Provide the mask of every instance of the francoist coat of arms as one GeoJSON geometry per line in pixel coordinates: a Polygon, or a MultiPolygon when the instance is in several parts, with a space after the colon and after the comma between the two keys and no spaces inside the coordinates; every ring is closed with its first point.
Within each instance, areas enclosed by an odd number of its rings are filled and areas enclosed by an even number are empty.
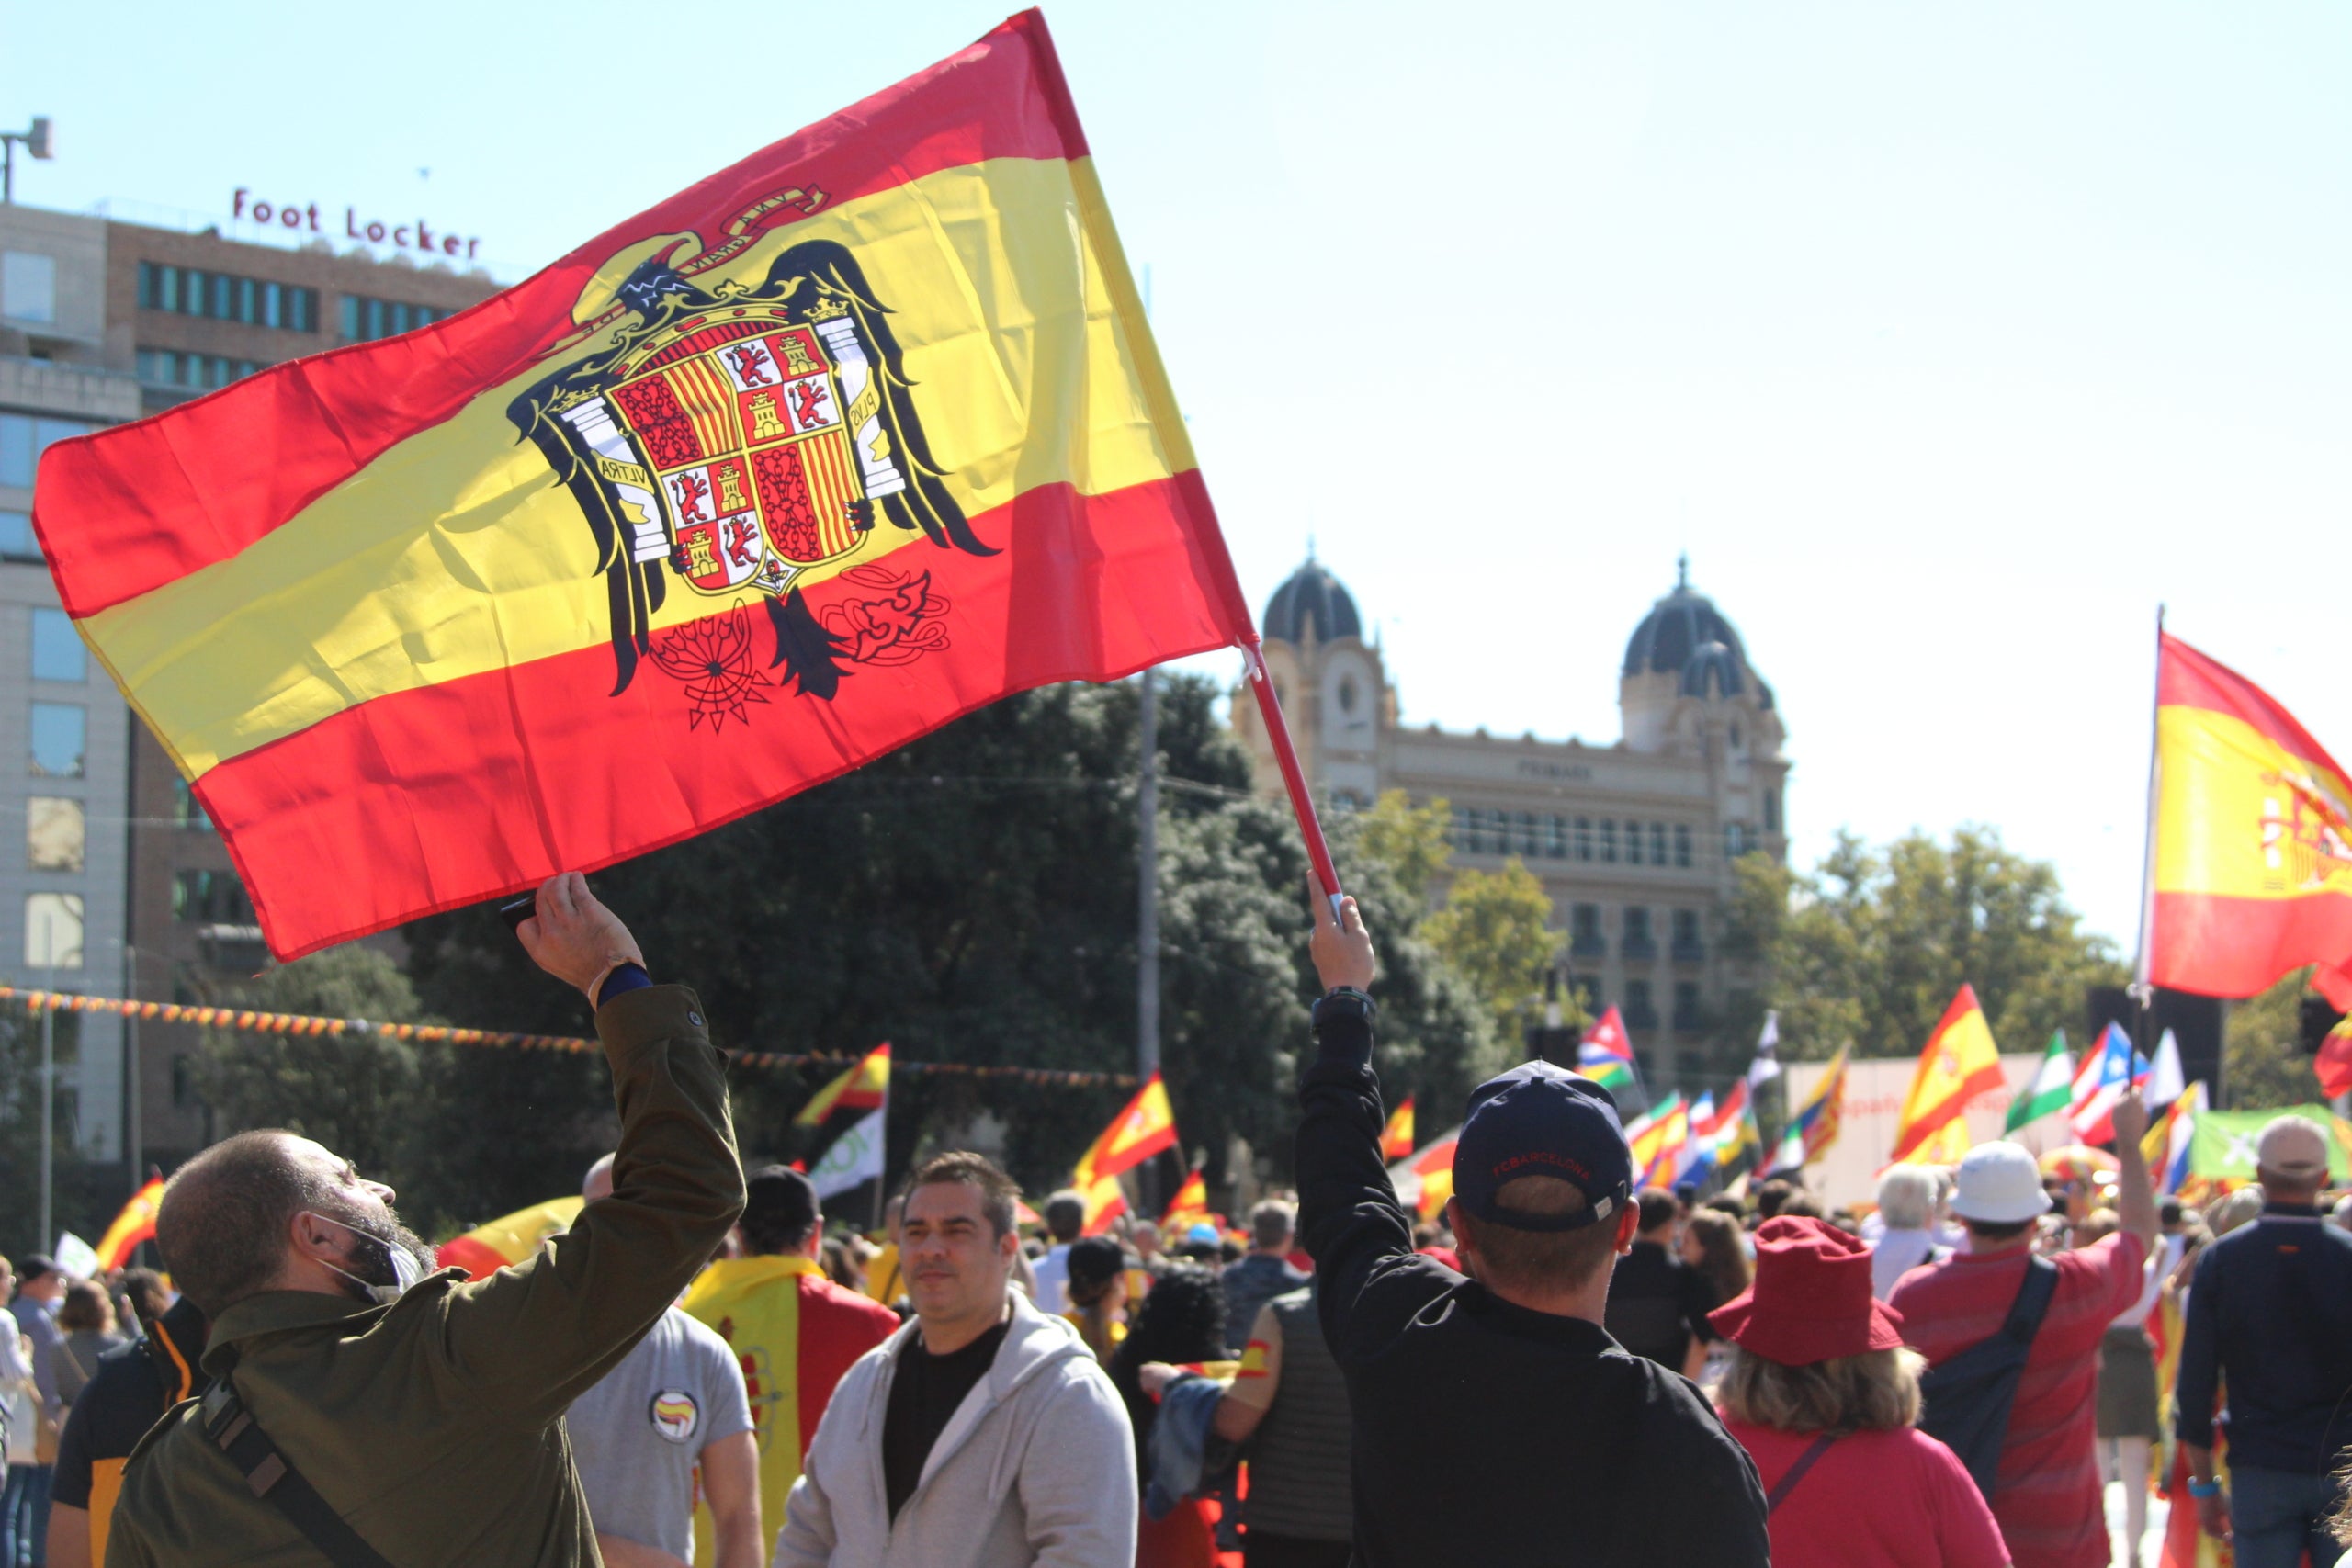
{"type": "Polygon", "coordinates": [[[765,198],[729,224],[727,243],[698,252],[690,237],[639,265],[619,286],[616,303],[582,328],[588,337],[609,332],[595,352],[526,389],[509,404],[508,418],[543,453],[586,517],[608,590],[616,695],[628,689],[643,659],[684,683],[693,725],[709,718],[714,732],[789,681],[805,695],[831,700],[850,666],[899,664],[946,647],[946,601],[931,589],[929,570],[880,559],[837,570],[847,589],[813,614],[796,579],[854,558],[878,525],[923,534],[934,547],[990,556],[943,481],[916,416],[896,338],[850,250],[824,240],[786,248],[758,284],[697,278],[742,249],[787,205],[811,211],[824,195],[794,190],[765,198]],[[653,631],[673,580],[687,592],[733,603],[733,611],[653,631]],[[765,605],[766,648],[751,603],[765,605]]]}

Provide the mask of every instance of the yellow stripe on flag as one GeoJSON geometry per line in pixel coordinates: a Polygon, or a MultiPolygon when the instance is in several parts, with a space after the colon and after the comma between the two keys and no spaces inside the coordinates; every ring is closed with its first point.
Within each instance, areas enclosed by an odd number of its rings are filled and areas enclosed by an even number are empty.
{"type": "Polygon", "coordinates": [[[2343,799],[2352,795],[2342,777],[2302,761],[2242,719],[2210,709],[2167,705],[2158,711],[2158,743],[2162,786],[2157,825],[2154,883],[2158,893],[2211,895],[2254,899],[2290,899],[2325,891],[2352,894],[2352,869],[2312,853],[2306,840],[2294,830],[2299,817],[2318,810],[2309,783],[2343,799]]]}
{"type": "MultiPolygon", "coordinates": [[[[505,416],[510,399],[555,367],[541,362],[441,424],[401,444],[239,554],[83,620],[85,636],[189,775],[375,699],[606,643],[607,592],[579,505],[505,416]]],[[[756,282],[784,248],[819,239],[849,244],[890,317],[933,457],[965,513],[977,516],[1035,487],[1064,482],[1094,496],[1163,479],[1194,466],[1162,373],[1133,350],[1141,323],[1087,163],[1005,158],[946,170],[821,213],[768,234],[702,280],[756,282]]],[[[877,528],[864,549],[801,575],[804,589],[922,538],[877,528]]],[[[712,599],[674,591],[650,624],[657,629],[713,613],[712,599]]]]}

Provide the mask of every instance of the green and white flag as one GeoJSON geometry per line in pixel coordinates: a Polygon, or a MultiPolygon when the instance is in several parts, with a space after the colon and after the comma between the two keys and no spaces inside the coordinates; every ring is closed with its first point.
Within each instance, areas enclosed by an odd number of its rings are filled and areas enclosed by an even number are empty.
{"type": "Polygon", "coordinates": [[[2063,1028],[2054,1032],[2034,1078],[2026,1089],[2013,1099],[2005,1124],[2004,1133],[2013,1133],[2043,1114],[2064,1110],[2070,1105],[2075,1065],[2063,1028]]]}

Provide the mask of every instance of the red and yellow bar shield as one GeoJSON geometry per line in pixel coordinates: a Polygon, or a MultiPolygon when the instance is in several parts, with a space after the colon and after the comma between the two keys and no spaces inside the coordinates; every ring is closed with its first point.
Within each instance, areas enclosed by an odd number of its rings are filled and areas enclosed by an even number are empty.
{"type": "Polygon", "coordinates": [[[1028,11],[935,67],[703,181],[471,310],[413,333],[288,363],[153,419],[52,447],[40,471],[35,520],[65,605],[218,823],[281,958],[673,842],[808,787],[1007,694],[1062,679],[1105,679],[1239,639],[1250,624],[1042,19],[1028,11]]]}
{"type": "Polygon", "coordinates": [[[2158,775],[2150,958],[2151,979],[2157,985],[2218,997],[2246,997],[2261,991],[2291,969],[2309,964],[2341,965],[2352,957],[2352,793],[2344,772],[2300,723],[2260,687],[2167,634],[2161,643],[2157,722],[2158,775]]]}

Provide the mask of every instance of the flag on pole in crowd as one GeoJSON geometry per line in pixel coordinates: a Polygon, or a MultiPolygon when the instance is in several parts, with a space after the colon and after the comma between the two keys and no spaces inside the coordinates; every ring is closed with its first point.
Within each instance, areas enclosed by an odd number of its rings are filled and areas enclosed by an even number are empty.
{"type": "Polygon", "coordinates": [[[1635,1059],[1619,1008],[1613,1005],[1607,1008],[1600,1020],[1588,1029],[1578,1047],[1577,1071],[1614,1093],[1634,1087],[1637,1077],[1635,1059]]]}
{"type": "Polygon", "coordinates": [[[1163,1081],[1155,1072],[1080,1158],[1073,1171],[1071,1186],[1084,1197],[1088,1208],[1083,1231],[1088,1235],[1099,1234],[1128,1208],[1117,1177],[1164,1150],[1177,1146],[1177,1132],[1163,1081]]]}
{"type": "Polygon", "coordinates": [[[793,1125],[804,1128],[820,1127],[836,1111],[871,1111],[886,1105],[889,1078],[891,1046],[887,1043],[875,1047],[855,1064],[825,1085],[795,1116],[793,1125]]]}
{"type": "Polygon", "coordinates": [[[2352,1093],[2352,1014],[2335,1026],[2324,1039],[2313,1060],[2314,1071],[2324,1093],[2332,1100],[2352,1093]]]}
{"type": "Polygon", "coordinates": [[[1384,1161],[1391,1161],[1408,1156],[1413,1150],[1415,1131],[1414,1097],[1408,1094],[1398,1104],[1387,1120],[1381,1140],[1381,1155],[1384,1161]]]}
{"type": "Polygon", "coordinates": [[[1205,1217],[1207,1211],[1207,1198],[1203,1172],[1197,1167],[1188,1173],[1163,1213],[1161,1225],[1163,1232],[1172,1232],[1181,1224],[1187,1224],[1196,1218],[1205,1217]]]}
{"type": "Polygon", "coordinates": [[[1747,1080],[1751,1088],[1757,1088],[1780,1075],[1782,1068],[1777,1058],[1777,1047],[1780,1042],[1776,1010],[1768,1010],[1757,1044],[1755,1055],[1747,1075],[1747,1080]]]}
{"type": "Polygon", "coordinates": [[[1081,1234],[1088,1235],[1102,1235],[1129,1209],[1122,1185],[1116,1176],[1105,1175],[1082,1184],[1078,1188],[1086,1204],[1081,1234]]]}
{"type": "Polygon", "coordinates": [[[156,1218],[164,1184],[161,1176],[153,1176],[128,1201],[102,1235],[95,1249],[100,1270],[111,1270],[126,1267],[138,1245],[154,1237],[156,1218]]]}
{"type": "Polygon", "coordinates": [[[1923,1049],[1901,1109],[1890,1163],[1957,1164],[1971,1145],[1965,1114],[1968,1103],[1979,1095],[2007,1088],[1998,1053],[1972,985],[1962,983],[1923,1049]]]}
{"type": "Polygon", "coordinates": [[[2032,1080],[2022,1092],[2013,1098],[2005,1120],[2004,1134],[2014,1133],[2041,1116],[2066,1110],[2071,1102],[2075,1063],[2063,1027],[2055,1030],[2032,1080]]]}
{"type": "Polygon", "coordinates": [[[716,827],[847,771],[987,703],[1048,682],[1099,680],[1248,639],[1252,626],[1044,20],[1028,10],[946,60],[631,217],[488,301],[409,333],[267,367],[206,398],[47,449],[39,472],[34,525],[68,615],[180,768],[228,848],[274,953],[287,959],[430,913],[530,889],[556,872],[601,867],[716,827]]]}
{"type": "Polygon", "coordinates": [[[1452,1164],[1460,1129],[1456,1128],[1413,1154],[1388,1166],[1388,1176],[1400,1202],[1413,1209],[1424,1219],[1435,1220],[1453,1193],[1452,1164]]]}
{"type": "Polygon", "coordinates": [[[542,1242],[565,1231],[584,1204],[577,1195],[563,1197],[525,1208],[485,1224],[439,1245],[435,1253],[436,1267],[462,1267],[471,1280],[484,1278],[502,1267],[520,1262],[535,1254],[542,1242]]]}
{"type": "Polygon", "coordinates": [[[851,1125],[829,1145],[807,1175],[820,1200],[881,1180],[884,1173],[888,1109],[887,1102],[851,1125]]]}
{"type": "Polygon", "coordinates": [[[2173,1030],[2167,1027],[2162,1032],[2150,1074],[2146,1093],[2148,1104],[2153,1111],[2176,1101],[2186,1091],[2186,1080],[2177,1042],[2173,1030]]]}
{"type": "Polygon", "coordinates": [[[1662,1180],[1670,1184],[1690,1134],[1690,1108],[1679,1091],[1674,1091],[1624,1130],[1626,1138],[1641,1184],[1653,1185],[1662,1180]]]}
{"type": "Polygon", "coordinates": [[[2173,1100],[2167,1111],[2152,1125],[2143,1140],[2142,1149],[2160,1195],[2178,1195],[2189,1174],[2197,1116],[2205,1110],[2205,1084],[2198,1079],[2173,1100]]]}
{"type": "Polygon", "coordinates": [[[1795,1173],[1818,1157],[1835,1144],[1841,1129],[1848,1052],[1842,1047],[1792,1117],[1781,1143],[1764,1174],[1768,1176],[1795,1173]]]}
{"type": "Polygon", "coordinates": [[[2086,1054],[2074,1077],[2067,1113],[2068,1124],[2077,1139],[2091,1144],[2108,1142],[2114,1136],[2111,1117],[2113,1108],[2125,1093],[2147,1083],[2151,1069],[2119,1022],[2109,1022],[2097,1047],[2086,1054]]]}
{"type": "Polygon", "coordinates": [[[1689,1113],[1688,1134],[1672,1172],[1669,1186],[1700,1179],[1712,1166],[1713,1141],[1718,1116],[1713,1091],[1707,1090],[1692,1104],[1689,1113]]]}
{"type": "Polygon", "coordinates": [[[1728,1174],[1736,1164],[1761,1148],[1761,1136],[1754,1111],[1748,1080],[1736,1081],[1717,1110],[1708,1152],[1708,1161],[1719,1176],[1728,1174]]]}
{"type": "Polygon", "coordinates": [[[2293,716],[2255,683],[2179,640],[2159,632],[2154,796],[2150,825],[2152,874],[2140,978],[2160,986],[2216,997],[2243,998],[2257,994],[2300,964],[2317,964],[2312,982],[2342,1010],[2352,1006],[2352,788],[2343,769],[2293,716]]]}

